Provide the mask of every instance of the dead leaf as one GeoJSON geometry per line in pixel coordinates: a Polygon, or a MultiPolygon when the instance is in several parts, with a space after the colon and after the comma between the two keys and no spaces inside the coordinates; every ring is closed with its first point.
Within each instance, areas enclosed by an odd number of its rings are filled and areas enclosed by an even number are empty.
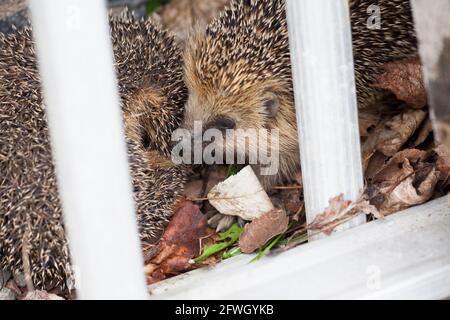
{"type": "Polygon", "coordinates": [[[428,155],[426,151],[415,149],[406,149],[395,154],[378,172],[373,179],[374,182],[378,184],[388,184],[390,185],[399,181],[404,178],[406,173],[401,170],[403,164],[406,159],[413,162],[425,161],[428,155]]]}
{"type": "Polygon", "coordinates": [[[377,150],[388,156],[394,155],[407,141],[416,131],[427,116],[427,113],[421,110],[409,110],[404,113],[395,116],[391,119],[384,121],[378,132],[377,131],[378,136],[375,148],[377,150]]]}
{"type": "Polygon", "coordinates": [[[180,207],[172,218],[159,244],[160,250],[146,265],[147,280],[149,284],[162,280],[169,276],[177,274],[181,272],[190,270],[192,266],[189,262],[192,258],[198,255],[201,249],[201,245],[207,242],[208,237],[214,234],[214,230],[208,228],[206,216],[200,211],[199,207],[189,201],[185,201],[180,207]]]}
{"type": "Polygon", "coordinates": [[[440,174],[430,156],[428,152],[415,149],[406,149],[393,156],[389,161],[375,176],[366,191],[371,204],[375,205],[380,211],[384,215],[399,211],[415,205],[421,204],[429,200],[433,195],[436,185],[439,180],[440,174]]]}
{"type": "Polygon", "coordinates": [[[376,127],[362,145],[363,170],[366,171],[373,156],[378,152],[379,152],[388,157],[395,155],[414,134],[421,125],[423,121],[427,118],[427,113],[421,110],[408,110],[403,113],[392,117],[385,117],[376,127]]]}
{"type": "Polygon", "coordinates": [[[348,221],[361,214],[372,215],[377,218],[381,218],[383,217],[375,206],[371,205],[367,199],[363,195],[355,202],[344,200],[344,196],[342,194],[329,200],[329,205],[322,214],[317,215],[313,222],[307,226],[307,230],[317,233],[331,234],[336,227],[348,221]]]}
{"type": "Polygon", "coordinates": [[[417,205],[422,204],[429,200],[432,196],[438,179],[438,174],[433,166],[424,180],[415,186],[412,166],[408,165],[408,160],[405,160],[404,170],[407,172],[411,172],[411,176],[407,177],[404,181],[400,182],[393,190],[386,193],[385,200],[380,210],[384,214],[389,214],[395,212],[417,205]]]}
{"type": "Polygon", "coordinates": [[[251,253],[262,246],[272,238],[284,232],[288,228],[289,219],[283,209],[273,209],[245,226],[244,230],[241,235],[239,241],[239,247],[243,253],[251,253]]]}
{"type": "Polygon", "coordinates": [[[420,60],[417,58],[403,60],[387,63],[384,67],[384,73],[377,78],[377,86],[383,89],[393,92],[398,99],[404,101],[411,107],[416,109],[420,109],[426,106],[427,102],[427,93],[424,84],[422,66],[420,60]]]}

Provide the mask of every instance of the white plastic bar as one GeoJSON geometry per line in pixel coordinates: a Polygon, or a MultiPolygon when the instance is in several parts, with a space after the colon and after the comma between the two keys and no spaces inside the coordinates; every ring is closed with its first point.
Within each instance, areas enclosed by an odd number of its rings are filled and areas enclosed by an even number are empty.
{"type": "MultiPolygon", "coordinates": [[[[363,182],[355,88],[351,33],[348,0],[287,0],[287,10],[292,66],[300,145],[301,161],[307,220],[311,223],[316,216],[326,208],[330,199],[343,193],[346,199],[355,201],[363,187],[363,182]]],[[[361,215],[353,220],[341,226],[340,230],[355,226],[365,222],[365,217],[361,215]]]]}
{"type": "Polygon", "coordinates": [[[66,227],[78,283],[78,297],[82,299],[143,299],[147,297],[143,269],[143,263],[137,231],[121,114],[113,65],[112,47],[110,43],[105,3],[101,0],[30,0],[30,6],[32,15],[33,31],[36,41],[53,150],[66,227]]]}
{"type": "Polygon", "coordinates": [[[195,270],[187,274],[173,278],[149,287],[152,296],[161,299],[232,299],[263,299],[267,300],[288,299],[444,299],[450,297],[450,205],[445,197],[390,216],[383,220],[373,221],[357,228],[334,234],[326,238],[299,246],[275,256],[269,256],[255,263],[248,263],[253,257],[242,255],[222,262],[214,267],[195,270]]]}
{"type": "Polygon", "coordinates": [[[412,0],[415,24],[419,42],[419,49],[429,98],[430,110],[435,131],[435,135],[438,140],[450,147],[450,0],[435,0],[431,1],[421,0],[412,0]]]}

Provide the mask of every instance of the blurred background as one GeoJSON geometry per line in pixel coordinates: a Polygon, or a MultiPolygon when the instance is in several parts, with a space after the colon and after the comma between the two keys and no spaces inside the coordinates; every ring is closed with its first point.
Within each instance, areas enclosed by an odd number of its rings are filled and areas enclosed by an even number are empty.
{"type": "MultiPolygon", "coordinates": [[[[202,25],[207,23],[217,15],[230,0],[106,0],[107,4],[114,14],[121,12],[126,6],[130,9],[136,17],[150,17],[159,23],[163,28],[168,29],[174,32],[180,42],[183,42],[191,27],[198,23],[202,25]]],[[[20,27],[27,24],[28,11],[27,10],[27,0],[0,0],[0,32],[9,33],[15,30],[13,26],[20,27]]]]}

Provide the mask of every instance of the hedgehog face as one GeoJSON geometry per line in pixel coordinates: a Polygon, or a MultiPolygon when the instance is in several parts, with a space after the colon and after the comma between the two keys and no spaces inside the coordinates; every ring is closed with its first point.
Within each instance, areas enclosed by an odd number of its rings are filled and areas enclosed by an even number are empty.
{"type": "MultiPolygon", "coordinates": [[[[204,30],[198,29],[191,34],[186,45],[184,57],[185,81],[189,91],[189,98],[186,107],[183,127],[192,131],[195,121],[201,121],[203,130],[213,128],[223,131],[223,129],[245,130],[249,129],[264,130],[278,129],[281,135],[296,137],[295,116],[293,101],[287,29],[286,25],[283,0],[272,1],[232,1],[228,8],[204,30]]],[[[238,138],[231,132],[226,135],[226,145],[234,144],[237,153],[244,152],[238,138]]]]}
{"type": "MultiPolygon", "coordinates": [[[[256,159],[261,152],[272,152],[267,150],[259,150],[258,140],[272,134],[273,129],[288,128],[286,133],[295,131],[295,115],[292,111],[292,100],[290,95],[285,93],[289,87],[272,80],[259,81],[244,89],[234,91],[220,89],[204,90],[205,85],[197,86],[197,79],[191,79],[187,84],[189,88],[189,98],[185,108],[185,114],[182,128],[190,131],[190,137],[195,140],[189,142],[192,146],[198,141],[202,141],[203,147],[214,145],[215,150],[221,150],[221,154],[225,154],[225,150],[234,150],[234,160],[245,157],[246,161],[250,158],[256,159]],[[217,139],[211,140],[207,138],[210,128],[222,133],[223,139],[217,139]],[[201,123],[201,131],[195,129],[196,123],[201,123]]],[[[274,145],[270,148],[279,149],[278,145],[274,145]]],[[[265,144],[265,148],[270,147],[265,144]]]]}

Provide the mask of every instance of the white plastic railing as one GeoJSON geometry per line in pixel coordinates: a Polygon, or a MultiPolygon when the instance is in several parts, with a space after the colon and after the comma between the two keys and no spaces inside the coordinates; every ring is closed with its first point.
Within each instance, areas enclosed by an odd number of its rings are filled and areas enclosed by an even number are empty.
{"type": "Polygon", "coordinates": [[[82,299],[141,299],[147,297],[144,278],[143,265],[135,217],[119,101],[113,66],[113,58],[107,22],[107,13],[104,0],[30,0],[34,36],[36,42],[54,157],[56,164],[59,190],[62,200],[65,222],[78,283],[78,296],[82,299]]]}
{"type": "MultiPolygon", "coordinates": [[[[307,221],[312,222],[316,216],[326,208],[330,199],[342,193],[346,199],[355,201],[363,186],[363,182],[356,99],[350,22],[348,0],[287,0],[287,11],[298,126],[307,221]]],[[[340,229],[345,229],[365,222],[365,216],[360,216],[340,227],[340,229]]]]}

